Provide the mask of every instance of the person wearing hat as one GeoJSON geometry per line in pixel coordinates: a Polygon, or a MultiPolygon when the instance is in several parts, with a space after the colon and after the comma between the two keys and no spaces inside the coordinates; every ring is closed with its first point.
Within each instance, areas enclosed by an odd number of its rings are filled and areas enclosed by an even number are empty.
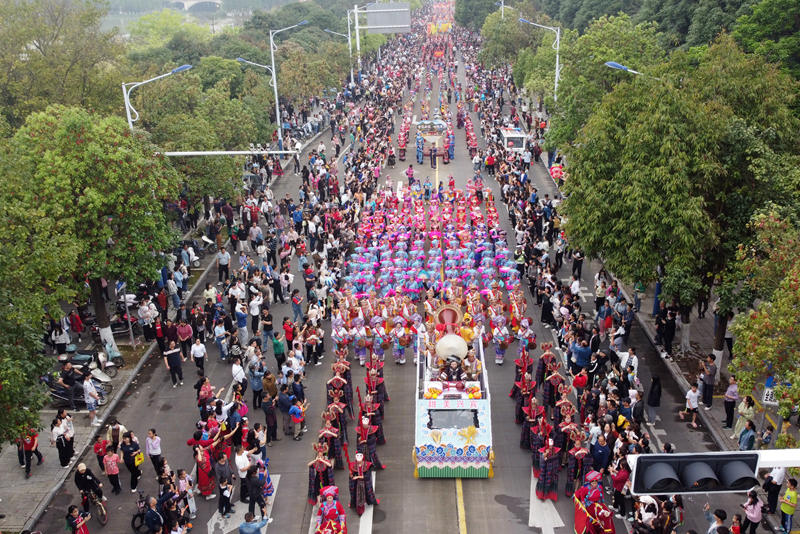
{"type": "Polygon", "coordinates": [[[338,499],[338,487],[332,485],[322,488],[321,495],[323,500],[319,507],[317,514],[317,532],[322,532],[326,529],[333,532],[344,532],[345,529],[346,515],[344,508],[338,499]]]}
{"type": "MultiPolygon", "coordinates": [[[[94,493],[98,499],[105,501],[108,499],[103,495],[102,484],[88,467],[83,463],[79,463],[76,470],[74,478],[75,483],[82,496],[94,493]]],[[[85,513],[89,511],[90,499],[83,499],[83,505],[85,513]]]]}
{"type": "Polygon", "coordinates": [[[374,489],[372,485],[371,474],[372,463],[366,459],[363,453],[357,451],[354,461],[350,462],[349,469],[349,486],[351,499],[350,502],[350,508],[355,509],[357,514],[361,516],[368,504],[375,505],[379,504],[379,500],[375,496],[374,489]]]}
{"type": "Polygon", "coordinates": [[[461,366],[461,359],[454,355],[449,355],[446,360],[447,363],[445,368],[440,373],[439,378],[443,381],[463,381],[467,379],[467,375],[461,366]]]}

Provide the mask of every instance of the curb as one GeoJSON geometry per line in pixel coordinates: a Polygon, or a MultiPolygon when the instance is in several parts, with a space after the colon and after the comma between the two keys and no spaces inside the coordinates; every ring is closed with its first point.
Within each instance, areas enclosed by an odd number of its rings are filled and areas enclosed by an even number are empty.
{"type": "MultiPolygon", "coordinates": [[[[131,374],[106,407],[103,414],[99,419],[104,423],[108,415],[112,413],[137,377],[157,346],[156,342],[151,342],[150,346],[142,356],[131,374]]],[[[72,473],[74,468],[71,468],[56,480],[54,485],[34,509],[32,513],[24,524],[24,529],[33,529],[56,495],[62,488],[66,480],[72,473]]],[[[92,445],[96,437],[101,430],[103,426],[94,428],[87,440],[80,449],[76,449],[76,457],[81,458],[92,445]]],[[[214,264],[213,259],[198,278],[194,285],[185,296],[183,300],[188,300],[198,289],[201,280],[205,279],[214,264]]],[[[321,128],[318,133],[307,140],[303,145],[301,152],[309,146],[325,131],[321,128]]],[[[287,160],[287,167],[292,160],[287,160]]],[[[230,387],[228,393],[230,396],[230,387]]]]}
{"type": "MultiPolygon", "coordinates": [[[[106,407],[100,420],[104,423],[107,416],[113,412],[130,387],[157,346],[156,342],[151,342],[150,346],[145,352],[126,381],[114,396],[106,407]]],[[[25,523],[25,529],[33,529],[52,500],[61,489],[68,476],[72,474],[74,466],[55,481],[55,485],[51,489],[35,508],[25,523]]],[[[96,437],[103,427],[94,427],[87,440],[80,449],[76,449],[76,457],[81,458],[92,445],[96,437]]],[[[205,278],[215,262],[211,261],[197,281],[186,295],[186,299],[192,295],[198,290],[199,281],[205,278]]]]}

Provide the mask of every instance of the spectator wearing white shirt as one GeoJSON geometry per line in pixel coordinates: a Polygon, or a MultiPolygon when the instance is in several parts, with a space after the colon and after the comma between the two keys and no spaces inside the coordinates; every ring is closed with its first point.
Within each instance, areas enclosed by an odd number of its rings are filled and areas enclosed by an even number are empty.
{"type": "Polygon", "coordinates": [[[197,368],[204,374],[204,366],[205,360],[207,356],[207,349],[198,336],[195,340],[195,343],[192,345],[190,353],[197,368]]]}
{"type": "Polygon", "coordinates": [[[247,387],[247,378],[240,358],[236,358],[232,366],[232,377],[235,382],[239,384],[242,388],[242,393],[243,395],[247,387]]]}

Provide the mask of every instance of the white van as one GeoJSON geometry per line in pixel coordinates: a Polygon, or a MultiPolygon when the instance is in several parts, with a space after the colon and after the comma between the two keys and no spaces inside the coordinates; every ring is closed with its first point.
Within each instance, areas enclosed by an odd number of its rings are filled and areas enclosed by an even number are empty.
{"type": "Polygon", "coordinates": [[[525,152],[525,145],[526,135],[520,128],[501,128],[502,145],[507,150],[519,153],[525,152]]]}

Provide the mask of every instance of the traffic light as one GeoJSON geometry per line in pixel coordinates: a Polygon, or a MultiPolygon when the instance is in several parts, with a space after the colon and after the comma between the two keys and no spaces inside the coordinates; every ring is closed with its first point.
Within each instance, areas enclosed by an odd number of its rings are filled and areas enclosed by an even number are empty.
{"type": "Polygon", "coordinates": [[[744,492],[758,485],[757,474],[760,455],[756,452],[723,452],[719,453],[675,454],[643,454],[633,457],[629,456],[629,462],[634,463],[632,475],[632,495],[680,494],[693,493],[723,493],[744,492]]]}

